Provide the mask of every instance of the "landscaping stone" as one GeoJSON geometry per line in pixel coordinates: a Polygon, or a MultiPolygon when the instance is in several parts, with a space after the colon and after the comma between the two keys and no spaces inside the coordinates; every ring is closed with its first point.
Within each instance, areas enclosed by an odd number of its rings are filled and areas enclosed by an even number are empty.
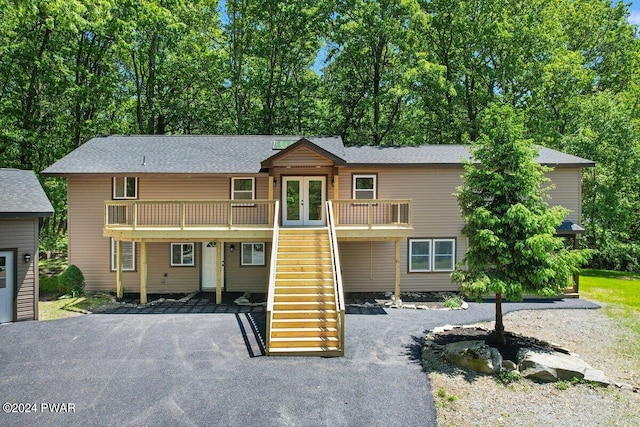
{"type": "Polygon", "coordinates": [[[498,350],[487,345],[484,341],[476,340],[471,341],[461,341],[448,344],[444,347],[443,354],[447,361],[458,366],[489,374],[497,372],[502,366],[503,359],[498,350]]]}
{"type": "Polygon", "coordinates": [[[587,381],[595,382],[606,385],[611,384],[602,371],[594,369],[584,361],[578,357],[574,355],[546,351],[529,348],[522,348],[518,353],[518,359],[519,369],[525,378],[546,382],[554,382],[564,380],[568,381],[575,378],[587,381]]]}
{"type": "Polygon", "coordinates": [[[513,361],[509,360],[503,360],[502,365],[503,368],[510,371],[516,371],[518,370],[518,366],[513,361]]]}

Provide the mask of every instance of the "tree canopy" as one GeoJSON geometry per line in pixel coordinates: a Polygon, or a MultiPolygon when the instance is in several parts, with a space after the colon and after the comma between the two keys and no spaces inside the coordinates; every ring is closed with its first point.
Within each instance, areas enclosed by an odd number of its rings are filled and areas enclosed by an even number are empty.
{"type": "MultiPolygon", "coordinates": [[[[624,253],[637,253],[640,242],[639,190],[628,167],[640,161],[640,44],[637,28],[627,22],[629,11],[625,3],[606,0],[462,0],[326,0],[289,2],[281,0],[90,0],[0,0],[0,166],[41,170],[97,134],[340,134],[347,144],[400,145],[466,143],[480,138],[480,118],[491,103],[507,103],[524,116],[524,135],[540,144],[598,161],[595,173],[586,171],[584,207],[587,245],[601,251],[593,260],[601,266],[637,269],[639,261],[619,259],[624,253]]],[[[64,229],[63,184],[46,184],[56,208],[55,229],[64,229]]]]}
{"type": "Polygon", "coordinates": [[[522,121],[507,104],[497,107],[490,107],[483,115],[480,138],[471,147],[472,159],[465,166],[462,186],[458,189],[457,196],[465,224],[463,233],[468,239],[468,249],[459,267],[452,275],[453,280],[459,283],[463,292],[477,298],[487,294],[496,294],[496,330],[499,342],[504,343],[504,328],[502,324],[501,300],[503,296],[512,301],[521,301],[523,293],[554,296],[568,288],[573,275],[588,258],[586,252],[566,249],[563,238],[556,236],[556,229],[566,216],[567,210],[559,206],[549,207],[544,199],[546,193],[544,173],[550,169],[536,162],[537,150],[532,141],[524,138],[522,121]]]}

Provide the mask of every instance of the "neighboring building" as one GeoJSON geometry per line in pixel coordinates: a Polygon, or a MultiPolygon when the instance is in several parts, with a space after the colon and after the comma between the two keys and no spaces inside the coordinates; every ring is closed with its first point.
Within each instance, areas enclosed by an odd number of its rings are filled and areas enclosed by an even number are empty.
{"type": "MultiPolygon", "coordinates": [[[[308,307],[337,309],[342,297],[329,289],[342,279],[345,292],[452,291],[457,289],[448,276],[466,252],[467,240],[462,234],[463,223],[454,193],[463,173],[463,160],[470,157],[465,145],[429,145],[417,147],[345,147],[339,137],[302,138],[293,136],[113,136],[94,138],[42,172],[51,176],[65,176],[68,180],[69,260],[83,271],[87,289],[139,292],[144,303],[147,293],[189,292],[200,290],[216,291],[219,302],[222,291],[269,292],[269,310],[274,303],[303,316],[308,307]],[[306,289],[310,284],[325,286],[325,290],[306,289]],[[329,207],[336,217],[329,218],[329,207]]],[[[538,161],[556,168],[549,175],[556,187],[551,193],[551,204],[559,204],[571,210],[568,219],[578,224],[581,216],[581,168],[594,165],[590,161],[542,147],[538,161]]],[[[300,344],[311,346],[298,336],[300,344]]]]}
{"type": "Polygon", "coordinates": [[[39,282],[38,252],[39,217],[47,217],[52,215],[53,209],[36,176],[32,171],[0,168],[0,318],[0,323],[24,320],[38,319],[39,282]]]}

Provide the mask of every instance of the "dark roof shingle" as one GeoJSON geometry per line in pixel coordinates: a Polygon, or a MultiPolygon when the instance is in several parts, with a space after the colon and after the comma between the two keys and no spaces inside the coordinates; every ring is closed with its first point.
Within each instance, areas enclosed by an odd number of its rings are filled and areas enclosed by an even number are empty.
{"type": "Polygon", "coordinates": [[[27,170],[8,169],[0,168],[0,180],[2,191],[0,191],[0,218],[19,217],[30,217],[51,216],[54,210],[52,206],[33,171],[27,170]]]}
{"type": "MultiPolygon", "coordinates": [[[[274,140],[300,140],[301,136],[272,136],[268,135],[224,136],[191,135],[181,136],[110,136],[93,138],[42,172],[47,175],[58,175],[92,173],[131,174],[150,173],[206,173],[249,174],[261,172],[261,162],[279,153],[272,148],[274,140]]],[[[393,147],[375,147],[371,146],[345,147],[340,137],[305,137],[309,141],[331,154],[345,161],[347,166],[385,166],[459,165],[470,156],[466,145],[432,145],[393,147]]],[[[541,147],[538,161],[544,164],[582,167],[593,166],[593,162],[554,150],[541,147]]]]}

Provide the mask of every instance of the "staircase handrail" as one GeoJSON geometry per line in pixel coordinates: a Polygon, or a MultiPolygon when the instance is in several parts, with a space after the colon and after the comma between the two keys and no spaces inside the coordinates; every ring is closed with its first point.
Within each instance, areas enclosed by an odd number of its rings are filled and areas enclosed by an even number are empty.
{"type": "Polygon", "coordinates": [[[267,297],[267,313],[266,336],[267,344],[266,342],[267,352],[270,350],[271,332],[271,327],[275,296],[276,271],[277,261],[277,256],[279,233],[279,218],[280,212],[279,205],[279,201],[276,200],[274,208],[273,236],[272,241],[272,246],[270,263],[269,282],[267,297]]]}
{"type": "Polygon", "coordinates": [[[332,201],[330,200],[326,202],[327,208],[327,215],[332,263],[332,268],[335,290],[335,301],[337,309],[339,312],[338,320],[339,324],[340,342],[339,346],[341,351],[344,352],[344,324],[345,308],[344,293],[342,279],[340,259],[338,249],[335,226],[335,221],[332,201]]]}

